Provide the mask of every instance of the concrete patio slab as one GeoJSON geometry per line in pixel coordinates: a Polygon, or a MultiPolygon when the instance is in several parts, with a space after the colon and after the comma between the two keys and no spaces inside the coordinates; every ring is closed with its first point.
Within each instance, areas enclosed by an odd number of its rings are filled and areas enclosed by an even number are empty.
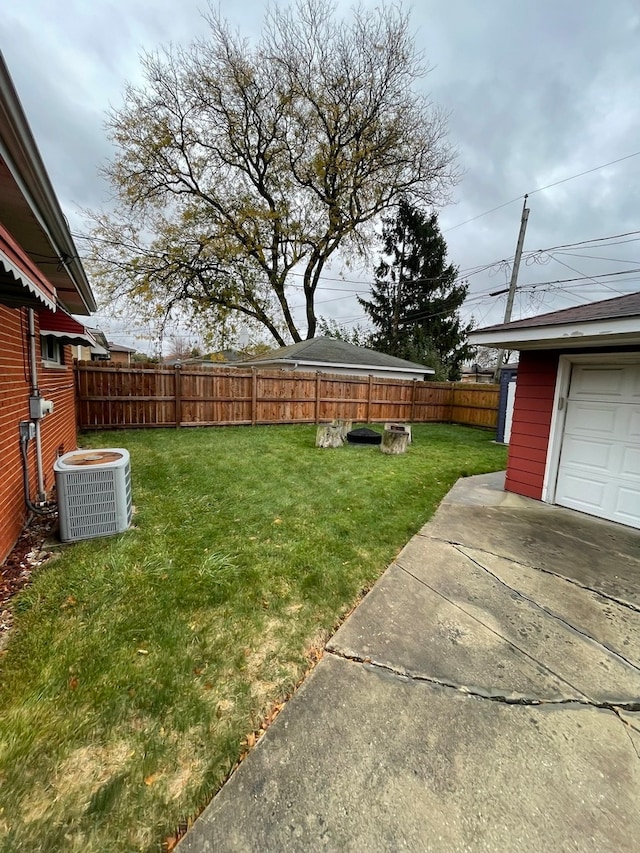
{"type": "Polygon", "coordinates": [[[498,850],[635,851],[640,829],[637,793],[640,788],[640,764],[623,725],[613,712],[578,706],[511,706],[418,682],[327,655],[251,755],[236,772],[180,845],[181,852],[216,853],[220,851],[397,851],[494,851],[498,850]]]}
{"type": "Polygon", "coordinates": [[[513,589],[556,618],[565,622],[578,632],[588,635],[593,640],[619,655],[636,668],[640,668],[640,612],[560,577],[474,549],[460,547],[460,551],[465,554],[504,584],[513,589]]]}
{"type": "Polygon", "coordinates": [[[587,588],[594,590],[640,609],[640,588],[637,578],[640,550],[640,533],[636,530],[502,491],[503,474],[493,474],[459,480],[443,501],[434,517],[418,534],[494,553],[520,563],[555,573],[587,588]]]}
{"type": "MultiPolygon", "coordinates": [[[[443,596],[436,590],[418,582],[397,565],[392,565],[368,596],[366,608],[362,604],[327,644],[327,650],[343,657],[377,664],[401,674],[459,688],[464,687],[469,693],[502,696],[511,700],[542,698],[552,701],[587,699],[586,695],[540,663],[505,637],[499,622],[489,613],[472,604],[462,605],[443,596]]],[[[455,570],[456,562],[463,562],[461,555],[455,555],[447,565],[449,570],[455,570]]]]}
{"type": "Polygon", "coordinates": [[[459,481],[428,524],[410,542],[328,644],[324,658],[179,845],[179,851],[420,851],[477,853],[497,850],[636,851],[640,824],[640,533],[505,493],[499,474],[459,481]]]}
{"type": "MultiPolygon", "coordinates": [[[[505,582],[457,548],[432,539],[427,548],[424,542],[408,545],[369,595],[366,607],[362,604],[330,640],[327,649],[347,657],[378,662],[398,671],[465,688],[474,693],[544,701],[584,699],[590,702],[624,704],[635,701],[640,693],[640,666],[595,640],[588,619],[580,630],[520,592],[510,562],[488,555],[488,564],[499,565],[505,582]]],[[[640,638],[640,614],[626,609],[627,627],[635,642],[640,638]]],[[[560,600],[566,582],[553,577],[560,600]]],[[[606,610],[598,621],[605,623],[609,615],[609,601],[601,601],[606,610]]],[[[624,633],[620,633],[620,645],[624,644],[624,633]]]]}

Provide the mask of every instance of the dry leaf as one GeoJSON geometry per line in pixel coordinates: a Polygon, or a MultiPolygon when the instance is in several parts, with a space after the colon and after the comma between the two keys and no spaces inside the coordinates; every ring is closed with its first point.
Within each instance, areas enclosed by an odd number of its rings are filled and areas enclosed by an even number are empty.
{"type": "Polygon", "coordinates": [[[250,733],[247,737],[246,741],[249,748],[251,748],[254,746],[256,741],[256,737],[254,733],[250,733]]]}
{"type": "Polygon", "coordinates": [[[204,670],[204,668],[202,667],[195,667],[193,671],[196,676],[197,676],[201,675],[204,670]]]}
{"type": "Polygon", "coordinates": [[[165,838],[165,846],[167,853],[172,853],[176,846],[177,846],[178,840],[175,836],[165,838]]]}
{"type": "Polygon", "coordinates": [[[282,519],[278,517],[274,519],[273,523],[278,525],[281,524],[282,524],[282,519]]]}
{"type": "Polygon", "coordinates": [[[150,786],[154,784],[158,777],[158,776],[157,772],[156,774],[151,774],[145,777],[144,779],[144,783],[146,786],[150,786]]]}
{"type": "Polygon", "coordinates": [[[79,682],[77,677],[73,676],[69,681],[69,688],[72,690],[76,690],[78,686],[79,682]]]}
{"type": "Polygon", "coordinates": [[[66,608],[75,606],[77,604],[77,600],[74,596],[70,595],[66,599],[61,606],[61,609],[66,609],[66,608]]]}

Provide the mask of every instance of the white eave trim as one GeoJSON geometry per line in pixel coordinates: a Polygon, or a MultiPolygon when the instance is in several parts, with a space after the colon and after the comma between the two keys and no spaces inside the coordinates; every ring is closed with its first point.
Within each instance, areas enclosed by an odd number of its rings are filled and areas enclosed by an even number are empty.
{"type": "Polygon", "coordinates": [[[5,271],[12,276],[17,281],[23,284],[30,293],[34,296],[48,308],[55,312],[57,307],[56,302],[51,300],[42,290],[40,286],[29,277],[25,272],[12,262],[4,252],[0,249],[0,263],[5,271]]]}
{"type": "Polygon", "coordinates": [[[627,318],[607,319],[579,323],[522,327],[507,329],[500,329],[484,332],[480,330],[469,334],[469,342],[473,345],[500,347],[519,349],[575,348],[589,346],[620,345],[640,343],[640,317],[635,316],[627,318]]]}
{"type": "Polygon", "coordinates": [[[385,365],[387,366],[378,365],[358,364],[342,362],[333,363],[327,362],[312,361],[301,359],[274,359],[272,360],[262,360],[254,362],[246,362],[247,366],[273,365],[277,367],[282,365],[293,366],[303,366],[318,369],[322,368],[355,369],[363,371],[376,371],[399,372],[414,374],[420,373],[434,375],[436,370],[425,366],[407,367],[385,365]]]}

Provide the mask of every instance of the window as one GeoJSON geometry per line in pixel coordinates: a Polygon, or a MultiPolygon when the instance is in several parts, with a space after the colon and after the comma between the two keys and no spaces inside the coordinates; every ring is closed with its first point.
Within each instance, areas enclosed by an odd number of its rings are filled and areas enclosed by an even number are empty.
{"type": "Polygon", "coordinates": [[[60,341],[55,337],[50,335],[43,335],[41,338],[41,350],[43,366],[48,367],[59,367],[64,365],[64,348],[60,341]]]}

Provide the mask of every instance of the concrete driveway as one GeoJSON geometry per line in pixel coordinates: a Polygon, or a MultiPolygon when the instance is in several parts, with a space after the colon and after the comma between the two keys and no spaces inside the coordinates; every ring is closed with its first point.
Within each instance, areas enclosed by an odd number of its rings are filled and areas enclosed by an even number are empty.
{"type": "Polygon", "coordinates": [[[636,851],[640,834],[640,533],[503,492],[500,474],[459,480],[434,517],[407,546],[329,643],[325,656],[270,729],[181,842],[180,851],[448,851],[636,851]]]}

